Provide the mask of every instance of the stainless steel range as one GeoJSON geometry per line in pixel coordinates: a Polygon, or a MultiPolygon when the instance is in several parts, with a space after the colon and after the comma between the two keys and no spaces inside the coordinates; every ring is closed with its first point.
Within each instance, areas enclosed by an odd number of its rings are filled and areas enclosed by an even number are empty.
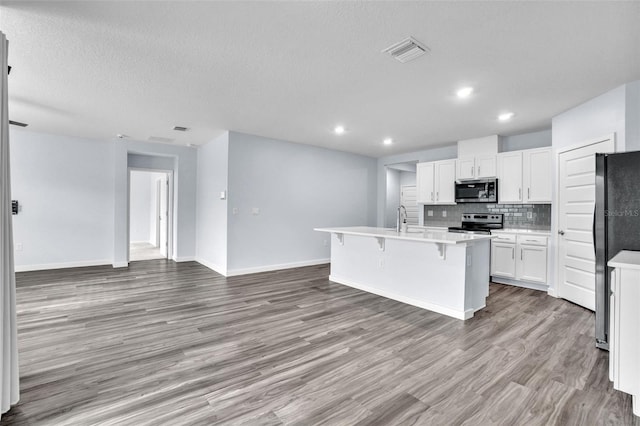
{"type": "Polygon", "coordinates": [[[452,232],[479,234],[491,234],[491,230],[502,229],[504,220],[503,214],[493,213],[489,214],[483,213],[464,213],[462,216],[462,222],[460,227],[449,227],[447,231],[452,232]]]}

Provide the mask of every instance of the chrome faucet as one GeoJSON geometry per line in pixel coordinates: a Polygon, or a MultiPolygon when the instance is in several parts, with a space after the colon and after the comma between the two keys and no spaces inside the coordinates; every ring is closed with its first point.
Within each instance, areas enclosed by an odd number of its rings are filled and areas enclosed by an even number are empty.
{"type": "Polygon", "coordinates": [[[406,221],[407,215],[406,208],[404,205],[400,205],[397,210],[397,217],[396,232],[401,232],[401,228],[404,218],[404,221],[406,221]],[[402,215],[402,211],[404,211],[404,215],[402,215]]]}

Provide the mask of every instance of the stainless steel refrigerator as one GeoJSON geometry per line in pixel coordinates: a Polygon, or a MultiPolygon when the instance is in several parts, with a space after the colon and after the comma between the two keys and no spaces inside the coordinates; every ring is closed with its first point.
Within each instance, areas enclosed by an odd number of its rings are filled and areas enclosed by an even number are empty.
{"type": "Polygon", "coordinates": [[[608,350],[609,346],[609,304],[611,268],[607,268],[607,262],[621,250],[640,250],[640,151],[633,152],[606,154],[596,154],[596,198],[594,220],[595,271],[596,279],[595,285],[596,293],[596,347],[608,350]]]}

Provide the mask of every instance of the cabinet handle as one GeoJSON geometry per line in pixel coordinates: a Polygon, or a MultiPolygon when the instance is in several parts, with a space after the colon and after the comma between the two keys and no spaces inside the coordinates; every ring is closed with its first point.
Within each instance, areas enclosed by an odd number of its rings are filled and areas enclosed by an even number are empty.
{"type": "Polygon", "coordinates": [[[470,176],[471,175],[473,178],[474,172],[473,174],[474,168],[472,165],[470,176]]]}
{"type": "Polygon", "coordinates": [[[436,192],[436,201],[440,200],[439,199],[439,192],[436,192]]]}
{"type": "Polygon", "coordinates": [[[522,200],[522,190],[523,189],[519,188],[519,200],[522,200]]]}
{"type": "Polygon", "coordinates": [[[478,166],[478,176],[480,176],[480,170],[481,170],[480,166],[478,166]]]}
{"type": "Polygon", "coordinates": [[[527,196],[529,200],[530,198],[530,188],[528,188],[527,191],[527,196]]]}
{"type": "Polygon", "coordinates": [[[434,194],[432,190],[431,193],[431,201],[434,201],[434,194]]]}
{"type": "Polygon", "coordinates": [[[523,249],[521,249],[521,260],[523,260],[523,249]]]}
{"type": "Polygon", "coordinates": [[[512,259],[516,258],[515,257],[515,253],[514,255],[515,251],[515,248],[512,248],[512,259]]]}

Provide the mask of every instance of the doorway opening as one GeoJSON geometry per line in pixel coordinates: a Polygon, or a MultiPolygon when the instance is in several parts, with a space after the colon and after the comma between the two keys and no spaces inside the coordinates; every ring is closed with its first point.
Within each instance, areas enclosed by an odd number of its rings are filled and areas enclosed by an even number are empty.
{"type": "Polygon", "coordinates": [[[129,261],[160,259],[166,259],[171,257],[171,190],[171,172],[165,171],[130,169],[129,180],[129,261]]]}
{"type": "Polygon", "coordinates": [[[408,225],[418,225],[420,221],[420,214],[418,205],[416,201],[416,162],[399,163],[386,165],[386,186],[385,215],[384,226],[388,228],[396,228],[397,208],[402,204],[406,209],[406,216],[408,225]]]}

